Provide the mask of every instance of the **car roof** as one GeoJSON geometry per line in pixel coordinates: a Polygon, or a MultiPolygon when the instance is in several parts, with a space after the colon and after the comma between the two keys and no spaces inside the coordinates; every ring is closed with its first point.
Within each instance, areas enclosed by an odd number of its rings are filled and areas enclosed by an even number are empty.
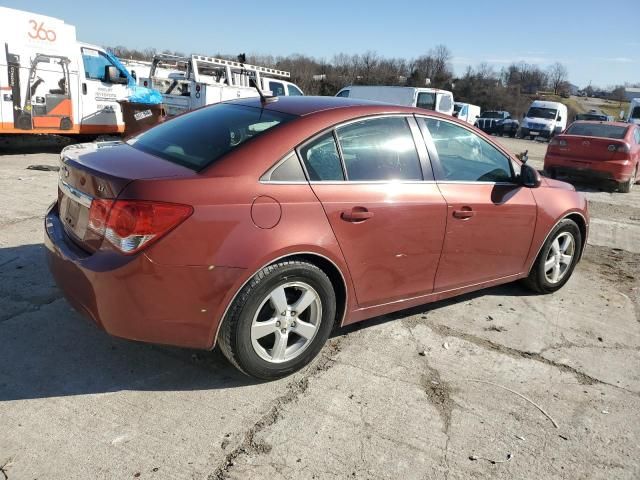
{"type": "Polygon", "coordinates": [[[299,116],[304,116],[323,111],[335,109],[340,109],[354,107],[379,107],[380,111],[401,113],[408,112],[414,113],[418,111],[425,111],[410,107],[397,106],[388,103],[359,99],[323,96],[282,96],[277,98],[277,101],[266,103],[262,103],[259,97],[246,98],[234,100],[227,103],[249,106],[299,116]]]}

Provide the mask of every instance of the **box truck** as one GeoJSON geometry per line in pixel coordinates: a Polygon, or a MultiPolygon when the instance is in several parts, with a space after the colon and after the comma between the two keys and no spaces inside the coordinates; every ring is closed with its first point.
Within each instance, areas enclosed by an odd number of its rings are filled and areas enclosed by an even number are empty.
{"type": "Polygon", "coordinates": [[[94,135],[123,133],[125,128],[120,102],[134,95],[143,96],[152,92],[148,89],[141,90],[136,84],[135,80],[119,61],[101,47],[78,42],[76,38],[76,29],[62,20],[24,11],[0,7],[0,134],[34,134],[94,135]]]}

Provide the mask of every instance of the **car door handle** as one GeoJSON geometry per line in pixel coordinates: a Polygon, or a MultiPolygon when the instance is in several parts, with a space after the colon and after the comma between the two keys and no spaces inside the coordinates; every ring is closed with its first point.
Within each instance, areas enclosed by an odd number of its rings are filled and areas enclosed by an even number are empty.
{"type": "Polygon", "coordinates": [[[369,211],[364,207],[354,207],[350,210],[341,212],[341,218],[346,221],[353,222],[360,222],[368,219],[373,217],[374,213],[369,211]]]}
{"type": "Polygon", "coordinates": [[[467,219],[473,217],[475,213],[470,207],[463,207],[462,209],[453,211],[453,216],[456,218],[463,219],[467,219]]]}

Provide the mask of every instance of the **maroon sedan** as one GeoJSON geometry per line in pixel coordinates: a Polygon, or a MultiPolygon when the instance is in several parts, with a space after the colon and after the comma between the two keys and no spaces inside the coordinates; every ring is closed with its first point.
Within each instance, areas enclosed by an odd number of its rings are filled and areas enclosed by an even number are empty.
{"type": "Polygon", "coordinates": [[[562,134],[555,137],[550,143],[544,161],[544,170],[554,178],[560,174],[572,176],[587,177],[616,182],[620,192],[628,193],[636,182],[638,178],[638,164],[640,160],[640,127],[632,124],[617,122],[606,122],[576,121],[562,134]]]}
{"type": "Polygon", "coordinates": [[[416,109],[329,97],[281,97],[271,104],[249,99],[214,105],[177,117],[119,145],[104,149],[92,144],[63,150],[58,198],[46,215],[46,242],[51,272],[70,303],[110,334],[130,339],[206,349],[219,345],[231,362],[248,374],[262,378],[278,378],[304,366],[319,352],[334,327],[522,278],[537,292],[553,292],[566,283],[581,255],[588,231],[586,199],[566,183],[542,178],[477,129],[447,116],[416,109]]]}

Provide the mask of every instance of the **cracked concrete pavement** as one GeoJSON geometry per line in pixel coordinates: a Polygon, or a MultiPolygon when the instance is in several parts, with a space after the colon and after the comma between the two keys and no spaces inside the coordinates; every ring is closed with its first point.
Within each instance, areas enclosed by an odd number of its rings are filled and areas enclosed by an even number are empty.
{"type": "MultiPolygon", "coordinates": [[[[301,372],[276,382],[258,383],[237,373],[218,352],[203,352],[141,344],[110,338],[72,311],[55,287],[45,267],[42,240],[42,214],[56,194],[56,173],[25,170],[29,164],[56,164],[56,153],[12,153],[0,157],[0,467],[9,479],[138,478],[213,479],[294,479],[355,478],[456,479],[483,478],[634,479],[640,477],[640,249],[640,188],[624,195],[593,185],[577,185],[588,194],[593,221],[589,249],[570,282],[555,295],[535,296],[515,283],[379,318],[336,331],[317,361],[301,372]],[[555,425],[532,402],[539,406],[559,425],[555,425]]],[[[531,163],[540,168],[546,144],[521,140],[501,139],[514,152],[530,149],[531,163]]]]}

